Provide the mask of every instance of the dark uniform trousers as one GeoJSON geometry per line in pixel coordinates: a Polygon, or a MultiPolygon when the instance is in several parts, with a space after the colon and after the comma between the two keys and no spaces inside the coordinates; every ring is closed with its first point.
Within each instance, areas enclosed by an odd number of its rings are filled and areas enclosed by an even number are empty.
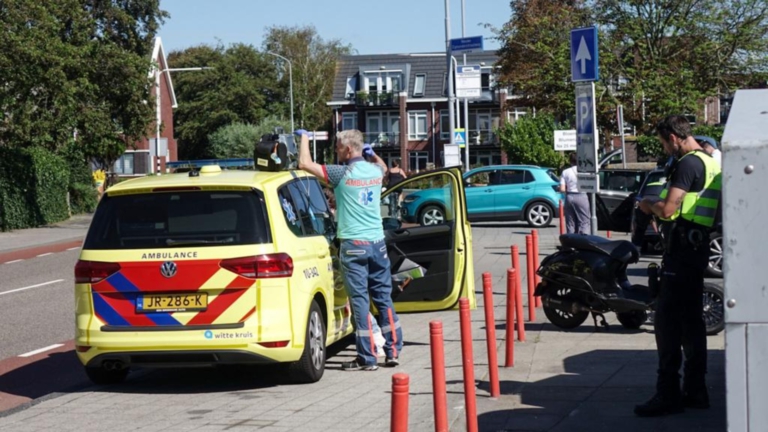
{"type": "Polygon", "coordinates": [[[704,244],[695,249],[688,247],[679,247],[665,253],[662,263],[661,285],[654,319],[656,344],[659,356],[657,392],[673,397],[680,397],[680,381],[679,370],[681,366],[683,352],[685,356],[684,377],[684,391],[697,391],[705,388],[705,376],[707,369],[707,351],[706,328],[703,317],[703,294],[704,272],[708,263],[708,244],[704,244]]]}

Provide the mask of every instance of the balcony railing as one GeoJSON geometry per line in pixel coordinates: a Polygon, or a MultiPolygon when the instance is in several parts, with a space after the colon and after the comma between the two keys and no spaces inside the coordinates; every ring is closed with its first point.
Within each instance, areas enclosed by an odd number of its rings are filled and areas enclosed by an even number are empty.
{"type": "Polygon", "coordinates": [[[396,132],[371,132],[367,133],[364,133],[365,142],[370,144],[374,147],[391,147],[399,145],[399,140],[400,134],[396,132]]]}
{"type": "Polygon", "coordinates": [[[498,137],[492,131],[484,130],[469,130],[468,133],[468,140],[471,145],[483,145],[498,144],[498,137]]]}
{"type": "Polygon", "coordinates": [[[396,94],[392,92],[372,92],[358,91],[355,96],[355,103],[357,107],[366,106],[394,106],[398,104],[398,98],[396,94]]]}

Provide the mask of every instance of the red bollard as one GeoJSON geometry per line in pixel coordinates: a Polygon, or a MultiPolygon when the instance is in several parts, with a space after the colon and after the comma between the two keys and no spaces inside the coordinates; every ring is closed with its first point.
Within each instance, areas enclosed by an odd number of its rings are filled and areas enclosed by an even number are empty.
{"type": "MultiPolygon", "coordinates": [[[[539,267],[539,243],[538,230],[532,230],[533,248],[534,253],[533,254],[534,283],[534,287],[538,286],[542,279],[536,273],[539,267]]],[[[538,309],[542,306],[540,297],[535,297],[535,305],[538,309]]]]}
{"type": "Polygon", "coordinates": [[[514,366],[514,319],[516,306],[515,269],[507,269],[507,297],[506,320],[505,353],[505,363],[504,367],[510,367],[514,366]]]}
{"type": "Polygon", "coordinates": [[[611,238],[611,231],[609,231],[611,230],[607,231],[607,238],[611,238]]]}
{"type": "Polygon", "coordinates": [[[442,322],[438,320],[430,322],[430,338],[432,369],[433,395],[435,422],[435,432],[449,432],[447,409],[447,399],[445,369],[444,350],[442,322]]]}
{"type": "Polygon", "coordinates": [[[511,251],[511,264],[512,268],[516,268],[515,263],[515,255],[517,250],[517,246],[515,245],[513,245],[510,247],[511,251]]]}
{"type": "Polygon", "coordinates": [[[409,380],[409,375],[402,373],[397,373],[392,376],[391,421],[390,432],[408,432],[408,426],[409,380]]]}
{"type": "Polygon", "coordinates": [[[473,358],[473,345],[469,304],[468,298],[459,298],[460,312],[461,344],[462,350],[463,372],[465,397],[466,415],[466,430],[469,432],[478,432],[478,426],[473,358]]]}
{"type": "Polygon", "coordinates": [[[513,267],[515,270],[515,296],[516,314],[518,334],[518,341],[525,341],[525,332],[523,320],[523,313],[522,284],[522,270],[519,263],[519,251],[516,244],[513,248],[513,267]]]}
{"type": "Polygon", "coordinates": [[[560,235],[566,234],[565,233],[565,224],[564,209],[564,205],[562,200],[560,200],[559,203],[559,213],[560,231],[560,235]]]}
{"type": "Polygon", "coordinates": [[[535,322],[535,309],[534,288],[534,282],[535,280],[533,266],[533,241],[531,235],[526,235],[526,250],[527,272],[528,301],[529,322],[535,322]]]}
{"type": "Polygon", "coordinates": [[[498,367],[494,311],[493,304],[493,297],[491,273],[487,272],[483,274],[484,311],[485,315],[487,349],[489,370],[490,392],[491,398],[498,398],[500,395],[500,387],[498,373],[498,367]]]}

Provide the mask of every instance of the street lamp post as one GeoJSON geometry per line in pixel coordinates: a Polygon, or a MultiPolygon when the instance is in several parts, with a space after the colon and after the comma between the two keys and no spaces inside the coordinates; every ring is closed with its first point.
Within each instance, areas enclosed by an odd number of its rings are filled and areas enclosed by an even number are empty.
{"type": "Polygon", "coordinates": [[[273,52],[267,51],[266,53],[277,57],[287,62],[289,71],[289,84],[290,102],[291,124],[291,132],[295,131],[294,118],[294,109],[293,96],[292,73],[292,65],[291,61],[287,58],[281,55],[277,54],[273,52]]]}
{"type": "Polygon", "coordinates": [[[161,175],[160,144],[161,140],[160,133],[160,126],[162,121],[161,96],[160,78],[161,74],[166,72],[189,71],[196,71],[214,69],[213,67],[187,67],[185,68],[168,68],[164,69],[156,68],[155,78],[156,92],[156,140],[155,147],[156,167],[155,171],[156,175],[161,175]]]}

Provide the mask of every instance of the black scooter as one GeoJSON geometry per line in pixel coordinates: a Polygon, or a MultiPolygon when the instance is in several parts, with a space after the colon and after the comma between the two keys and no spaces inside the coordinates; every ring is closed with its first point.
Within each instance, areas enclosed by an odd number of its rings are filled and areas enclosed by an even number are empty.
{"type": "MultiPolygon", "coordinates": [[[[601,237],[578,234],[565,234],[560,236],[558,252],[548,256],[542,261],[537,273],[542,278],[534,294],[541,297],[544,312],[551,324],[564,329],[572,329],[581,325],[591,313],[597,327],[599,317],[601,326],[608,328],[604,313],[615,312],[622,326],[629,329],[637,329],[647,321],[649,312],[653,311],[660,280],[660,267],[652,262],[648,268],[648,285],[632,285],[627,278],[627,265],[639,262],[639,252],[631,242],[623,240],[612,241],[601,237]]],[[[723,291],[718,285],[704,283],[704,316],[708,334],[716,334],[723,330],[724,324],[723,291]]]]}

